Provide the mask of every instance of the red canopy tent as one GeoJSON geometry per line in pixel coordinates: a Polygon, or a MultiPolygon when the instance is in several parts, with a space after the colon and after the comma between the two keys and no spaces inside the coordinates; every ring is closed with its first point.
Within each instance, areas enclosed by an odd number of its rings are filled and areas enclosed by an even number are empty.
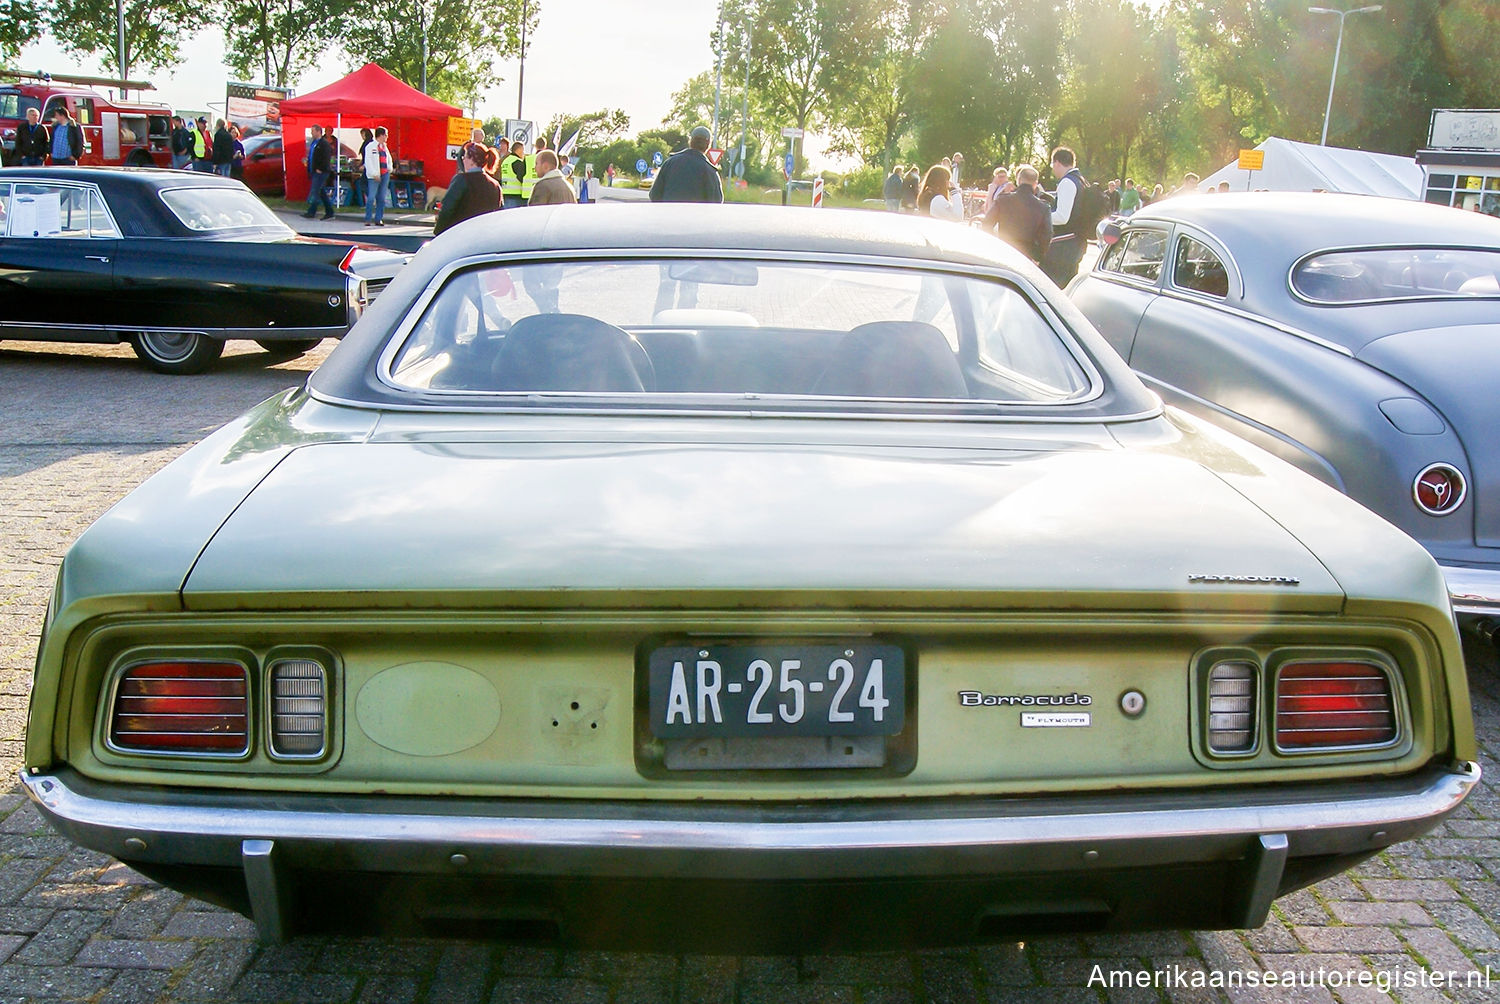
{"type": "Polygon", "coordinates": [[[447,157],[448,118],[462,116],[461,109],[432,98],[406,84],[372,62],[338,81],[303,95],[281,101],[286,198],[304,200],[310,191],[306,168],[308,131],[315,124],[336,132],[345,157],[352,156],[359,146],[359,128],[385,126],[389,133],[389,145],[396,159],[423,161],[425,185],[448,185],[456,167],[447,157]]]}

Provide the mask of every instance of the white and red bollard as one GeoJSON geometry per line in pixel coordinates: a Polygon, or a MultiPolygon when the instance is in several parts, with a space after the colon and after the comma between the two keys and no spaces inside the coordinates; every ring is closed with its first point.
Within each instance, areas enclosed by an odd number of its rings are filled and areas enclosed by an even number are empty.
{"type": "Polygon", "coordinates": [[[824,183],[822,177],[814,178],[812,192],[812,208],[819,208],[823,205],[824,183]]]}

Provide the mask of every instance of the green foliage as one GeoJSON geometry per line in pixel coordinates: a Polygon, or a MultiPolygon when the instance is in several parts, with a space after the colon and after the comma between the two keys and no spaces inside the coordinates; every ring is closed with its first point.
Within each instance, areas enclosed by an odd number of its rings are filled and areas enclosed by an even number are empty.
{"type": "Polygon", "coordinates": [[[550,140],[557,135],[559,144],[566,143],[577,131],[578,137],[575,160],[585,153],[591,154],[619,139],[629,127],[629,118],[621,109],[605,109],[582,115],[555,115],[546,125],[542,133],[550,140]]]}
{"type": "MultiPolygon", "coordinates": [[[[354,3],[342,23],[341,41],[352,68],[372,60],[411,86],[420,86],[423,66],[421,24],[426,23],[428,94],[460,106],[469,106],[486,87],[499,81],[496,64],[520,54],[521,8],[507,0],[390,0],[382,3],[354,3]]],[[[531,0],[528,6],[528,32],[534,31],[540,15],[540,0],[531,0]]]]}
{"type": "Polygon", "coordinates": [[[202,24],[203,6],[191,0],[125,0],[123,7],[125,30],[125,59],[123,68],[117,64],[117,25],[115,0],[50,0],[47,30],[69,51],[79,55],[99,57],[107,70],[117,72],[123,77],[172,66],[181,61],[181,44],[202,24]]]}
{"type": "Polygon", "coordinates": [[[222,12],[226,46],[225,63],[242,80],[260,79],[265,83],[280,87],[294,86],[302,73],[317,62],[337,38],[340,23],[353,4],[353,0],[223,0],[222,12]]]}
{"type": "Polygon", "coordinates": [[[38,39],[45,24],[42,4],[33,0],[0,0],[0,61],[11,62],[19,56],[20,50],[38,39]]]}

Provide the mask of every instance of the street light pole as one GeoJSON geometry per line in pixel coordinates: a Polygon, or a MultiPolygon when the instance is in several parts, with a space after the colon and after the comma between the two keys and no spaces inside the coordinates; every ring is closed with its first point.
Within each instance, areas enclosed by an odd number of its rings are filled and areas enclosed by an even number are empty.
{"type": "Polygon", "coordinates": [[[528,0],[522,0],[520,51],[518,79],[518,98],[516,120],[524,120],[522,111],[523,107],[524,85],[524,69],[527,41],[527,24],[529,13],[529,5],[528,0]]]}
{"type": "Polygon", "coordinates": [[[421,72],[420,89],[425,95],[428,90],[427,70],[428,66],[428,43],[426,19],[426,0],[419,0],[419,19],[421,38],[421,72]]]}
{"type": "Polygon", "coordinates": [[[751,36],[749,26],[744,27],[744,57],[746,68],[745,83],[742,100],[742,134],[739,146],[740,177],[744,177],[746,173],[745,159],[748,128],[748,98],[750,83],[750,50],[751,36]]]}
{"type": "Polygon", "coordinates": [[[1345,10],[1321,7],[1308,7],[1309,13],[1337,15],[1339,19],[1339,29],[1326,109],[1320,145],[1326,146],[1331,109],[1344,30],[1345,20],[1348,15],[1370,12],[1377,12],[1383,9],[1381,5],[1373,5],[1349,10],[1345,10]]]}
{"type": "Polygon", "coordinates": [[[719,149],[718,136],[723,58],[724,52],[724,35],[725,25],[722,19],[722,7],[721,17],[716,27],[715,41],[716,57],[715,91],[711,133],[712,137],[712,148],[719,149]]]}
{"type": "Polygon", "coordinates": [[[125,42],[125,30],[123,4],[123,0],[116,0],[117,34],[117,68],[122,82],[121,95],[122,100],[126,94],[122,83],[128,78],[128,69],[126,65],[125,42]]]}

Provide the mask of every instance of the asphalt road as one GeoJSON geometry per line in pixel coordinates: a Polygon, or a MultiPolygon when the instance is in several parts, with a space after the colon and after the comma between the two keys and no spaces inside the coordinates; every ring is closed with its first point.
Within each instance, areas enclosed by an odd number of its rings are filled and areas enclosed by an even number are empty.
{"type": "MultiPolygon", "coordinates": [[[[952,951],[815,957],[712,957],[588,952],[436,940],[301,939],[277,948],[259,947],[248,921],[159,888],[106,857],[79,850],[49,830],[12,781],[0,781],[0,1001],[169,1002],[663,1002],[884,1004],[888,1002],[1260,1001],[1425,1002],[1500,1001],[1500,773],[1491,757],[1500,739],[1500,678],[1493,658],[1476,653],[1470,669],[1487,780],[1457,817],[1426,839],[1394,849],[1344,875],[1279,900],[1266,927],[1250,932],[1164,932],[1125,936],[1053,937],[952,951]],[[1345,985],[1228,991],[1192,986],[1193,980],[1250,972],[1299,973],[1311,981],[1319,969],[1345,985]],[[1432,972],[1479,973],[1487,965],[1495,977],[1489,988],[1406,987],[1392,993],[1347,984],[1358,975],[1430,982],[1432,972]],[[1089,982],[1112,970],[1139,972],[1166,985],[1108,989],[1089,982]]],[[[147,372],[127,348],[0,342],[0,697],[0,776],[13,779],[20,766],[29,680],[42,615],[59,559],[72,539],[108,506],[221,423],[282,388],[301,382],[333,344],[326,342],[306,358],[270,367],[258,349],[233,344],[216,371],[177,379],[147,372]]]]}

